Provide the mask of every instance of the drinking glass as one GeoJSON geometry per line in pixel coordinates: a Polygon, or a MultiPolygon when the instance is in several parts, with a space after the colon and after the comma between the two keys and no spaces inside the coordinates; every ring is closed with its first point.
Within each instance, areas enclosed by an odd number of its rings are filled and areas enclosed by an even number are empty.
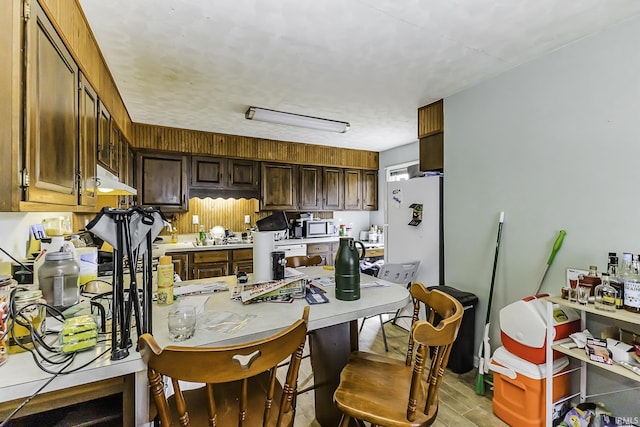
{"type": "Polygon", "coordinates": [[[186,305],[176,307],[171,310],[168,315],[168,324],[169,338],[173,341],[178,342],[186,340],[192,337],[194,334],[196,326],[196,306],[186,305]]]}
{"type": "Polygon", "coordinates": [[[577,290],[577,301],[578,303],[583,305],[587,305],[589,296],[590,294],[590,287],[582,286],[578,285],[577,290]]]}

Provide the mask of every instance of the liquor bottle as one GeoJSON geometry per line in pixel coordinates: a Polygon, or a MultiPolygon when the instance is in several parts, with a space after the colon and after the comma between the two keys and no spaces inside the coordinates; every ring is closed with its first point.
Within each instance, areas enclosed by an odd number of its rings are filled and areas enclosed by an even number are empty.
{"type": "Polygon", "coordinates": [[[617,290],[610,284],[609,275],[608,273],[603,273],[601,277],[601,284],[595,287],[595,298],[594,302],[595,308],[607,311],[615,311],[616,309],[617,290]]]}

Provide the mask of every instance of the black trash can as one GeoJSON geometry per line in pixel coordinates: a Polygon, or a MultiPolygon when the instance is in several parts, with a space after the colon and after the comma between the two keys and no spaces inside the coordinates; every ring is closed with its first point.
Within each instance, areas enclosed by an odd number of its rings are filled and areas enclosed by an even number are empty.
{"type": "Polygon", "coordinates": [[[429,290],[436,289],[441,291],[453,297],[459,301],[464,308],[464,312],[457,338],[452,347],[449,360],[447,367],[454,373],[465,373],[473,369],[474,356],[477,350],[474,343],[475,327],[475,308],[478,303],[478,298],[475,294],[444,285],[428,287],[429,290]]]}

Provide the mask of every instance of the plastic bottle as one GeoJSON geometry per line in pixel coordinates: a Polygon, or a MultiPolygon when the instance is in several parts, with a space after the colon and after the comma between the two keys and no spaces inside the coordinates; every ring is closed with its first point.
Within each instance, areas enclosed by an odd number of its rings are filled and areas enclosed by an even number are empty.
{"type": "Polygon", "coordinates": [[[172,242],[170,243],[178,243],[178,231],[176,227],[174,225],[172,228],[170,241],[172,242]]]}
{"type": "Polygon", "coordinates": [[[157,295],[157,301],[158,305],[169,305],[173,303],[174,272],[174,268],[171,256],[161,256],[159,259],[159,263],[157,269],[157,280],[158,284],[157,295]]]}

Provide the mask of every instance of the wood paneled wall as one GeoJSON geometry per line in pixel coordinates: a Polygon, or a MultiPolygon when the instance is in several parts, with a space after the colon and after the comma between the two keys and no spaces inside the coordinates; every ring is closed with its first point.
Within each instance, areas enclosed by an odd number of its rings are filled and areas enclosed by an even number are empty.
{"type": "Polygon", "coordinates": [[[422,138],[435,133],[442,132],[444,128],[443,100],[441,99],[431,104],[418,108],[418,138],[422,138]]]}
{"type": "Polygon", "coordinates": [[[96,91],[99,97],[107,107],[111,115],[127,138],[131,139],[131,120],[114,81],[84,14],[77,0],[31,0],[38,1],[58,32],[77,63],[96,91]]]}
{"type": "Polygon", "coordinates": [[[132,127],[133,133],[131,143],[134,148],[170,151],[183,153],[244,158],[263,161],[284,162],[290,163],[292,159],[301,164],[314,164],[314,165],[377,170],[379,166],[379,156],[378,152],[274,140],[167,127],[137,123],[133,123],[132,127]]]}

